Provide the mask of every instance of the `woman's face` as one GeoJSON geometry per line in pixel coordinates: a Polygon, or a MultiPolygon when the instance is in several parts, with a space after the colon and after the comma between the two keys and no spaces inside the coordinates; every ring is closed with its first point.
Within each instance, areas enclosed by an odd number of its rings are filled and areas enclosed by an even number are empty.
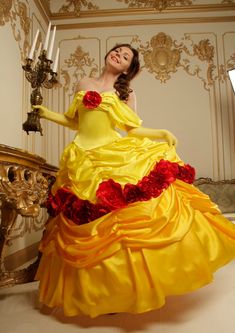
{"type": "Polygon", "coordinates": [[[106,59],[106,65],[108,65],[115,69],[119,73],[127,73],[129,67],[130,67],[133,57],[133,52],[128,47],[122,46],[124,47],[119,47],[109,53],[106,59]]]}

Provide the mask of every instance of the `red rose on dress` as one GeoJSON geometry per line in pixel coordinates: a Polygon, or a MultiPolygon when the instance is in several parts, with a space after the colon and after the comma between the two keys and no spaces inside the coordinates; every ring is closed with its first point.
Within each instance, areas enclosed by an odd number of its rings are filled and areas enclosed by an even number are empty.
{"type": "Polygon", "coordinates": [[[179,166],[179,171],[177,177],[179,179],[187,183],[192,184],[194,182],[195,178],[195,169],[189,165],[187,164],[183,166],[179,166]]]}
{"type": "Polygon", "coordinates": [[[75,199],[75,195],[72,193],[71,193],[69,189],[63,187],[59,189],[58,190],[54,197],[51,193],[49,194],[45,205],[47,209],[50,216],[55,216],[59,214],[64,208],[64,207],[68,201],[69,201],[74,197],[75,199]]]}
{"type": "Polygon", "coordinates": [[[162,188],[153,177],[146,176],[144,177],[143,177],[141,181],[139,181],[137,185],[143,194],[142,199],[143,201],[148,200],[152,198],[158,197],[161,193],[162,192],[162,188]]]}
{"type": "Polygon", "coordinates": [[[60,208],[57,201],[56,200],[54,196],[50,193],[48,196],[48,197],[45,203],[45,207],[47,208],[47,211],[50,216],[54,217],[60,213],[60,208]]]}
{"type": "Polygon", "coordinates": [[[179,169],[178,170],[179,167],[177,163],[173,163],[169,161],[165,160],[160,160],[156,165],[154,168],[154,170],[150,173],[152,177],[155,173],[156,175],[156,181],[160,184],[158,185],[164,188],[168,186],[173,182],[174,182],[177,176],[179,169]]]}
{"type": "Polygon", "coordinates": [[[65,216],[72,220],[75,224],[80,225],[87,223],[91,221],[91,214],[94,204],[93,204],[87,200],[83,200],[76,197],[74,200],[67,204],[64,212],[63,212],[65,216]]]}
{"type": "Polygon", "coordinates": [[[96,108],[101,103],[102,99],[101,95],[98,92],[94,91],[87,91],[83,98],[83,103],[86,108],[91,109],[96,108]]]}
{"type": "Polygon", "coordinates": [[[144,195],[140,188],[136,185],[127,183],[124,187],[123,193],[125,198],[125,201],[128,203],[132,203],[134,202],[143,200],[143,197],[144,195]]]}
{"type": "Polygon", "coordinates": [[[107,207],[112,210],[120,208],[125,206],[126,204],[121,185],[117,183],[111,179],[101,182],[97,190],[96,195],[101,201],[101,203],[107,207]]]}
{"type": "Polygon", "coordinates": [[[111,211],[111,209],[101,204],[97,203],[95,205],[94,203],[90,212],[90,221],[96,220],[97,219],[107,214],[111,211]]]}

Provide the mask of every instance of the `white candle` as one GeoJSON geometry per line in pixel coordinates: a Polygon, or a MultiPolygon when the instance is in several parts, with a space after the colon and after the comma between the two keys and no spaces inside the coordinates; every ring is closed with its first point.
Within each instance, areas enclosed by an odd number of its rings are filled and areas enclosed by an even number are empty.
{"type": "Polygon", "coordinates": [[[37,52],[36,57],[36,61],[40,55],[42,46],[42,43],[40,42],[37,52]]]}
{"type": "Polygon", "coordinates": [[[39,28],[37,31],[32,45],[28,58],[33,60],[33,56],[35,48],[39,33],[39,28]]]}
{"type": "Polygon", "coordinates": [[[53,68],[53,72],[56,73],[58,65],[59,55],[60,50],[61,49],[57,48],[57,51],[55,59],[53,68]]]}
{"type": "Polygon", "coordinates": [[[53,31],[50,44],[49,49],[49,50],[48,54],[47,59],[51,60],[52,58],[52,52],[54,44],[55,37],[56,27],[55,25],[53,31]]]}
{"type": "Polygon", "coordinates": [[[49,39],[50,32],[51,26],[51,22],[49,22],[49,26],[48,27],[46,36],[43,49],[46,51],[47,51],[49,39]]]}

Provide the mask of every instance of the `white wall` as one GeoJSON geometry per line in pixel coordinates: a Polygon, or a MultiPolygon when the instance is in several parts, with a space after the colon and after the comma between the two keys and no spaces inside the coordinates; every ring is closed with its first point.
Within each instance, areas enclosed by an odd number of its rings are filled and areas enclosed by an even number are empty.
{"type": "Polygon", "coordinates": [[[22,132],[20,125],[22,120],[22,74],[19,48],[15,41],[12,31],[11,26],[8,24],[4,26],[0,26],[0,41],[1,45],[0,60],[0,99],[1,103],[0,122],[0,143],[11,146],[21,148],[22,144],[21,140],[22,132]]]}

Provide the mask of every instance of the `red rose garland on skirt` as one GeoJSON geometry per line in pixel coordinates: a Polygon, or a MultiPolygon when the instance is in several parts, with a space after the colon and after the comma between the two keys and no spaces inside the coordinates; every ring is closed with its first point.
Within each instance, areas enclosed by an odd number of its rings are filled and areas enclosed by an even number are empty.
{"type": "Polygon", "coordinates": [[[179,179],[187,183],[192,184],[195,178],[195,169],[189,165],[181,166],[166,160],[160,160],[155,166],[148,176],[143,177],[136,185],[132,184],[127,184],[123,187],[118,183],[111,179],[101,182],[97,190],[96,195],[100,202],[95,204],[87,200],[80,199],[67,188],[61,187],[54,196],[50,193],[46,202],[47,209],[50,216],[54,217],[60,213],[63,213],[66,217],[70,219],[75,223],[79,225],[90,222],[112,211],[126,206],[131,203],[139,201],[146,201],[152,198],[156,198],[172,183],[177,179],[179,179]]]}

